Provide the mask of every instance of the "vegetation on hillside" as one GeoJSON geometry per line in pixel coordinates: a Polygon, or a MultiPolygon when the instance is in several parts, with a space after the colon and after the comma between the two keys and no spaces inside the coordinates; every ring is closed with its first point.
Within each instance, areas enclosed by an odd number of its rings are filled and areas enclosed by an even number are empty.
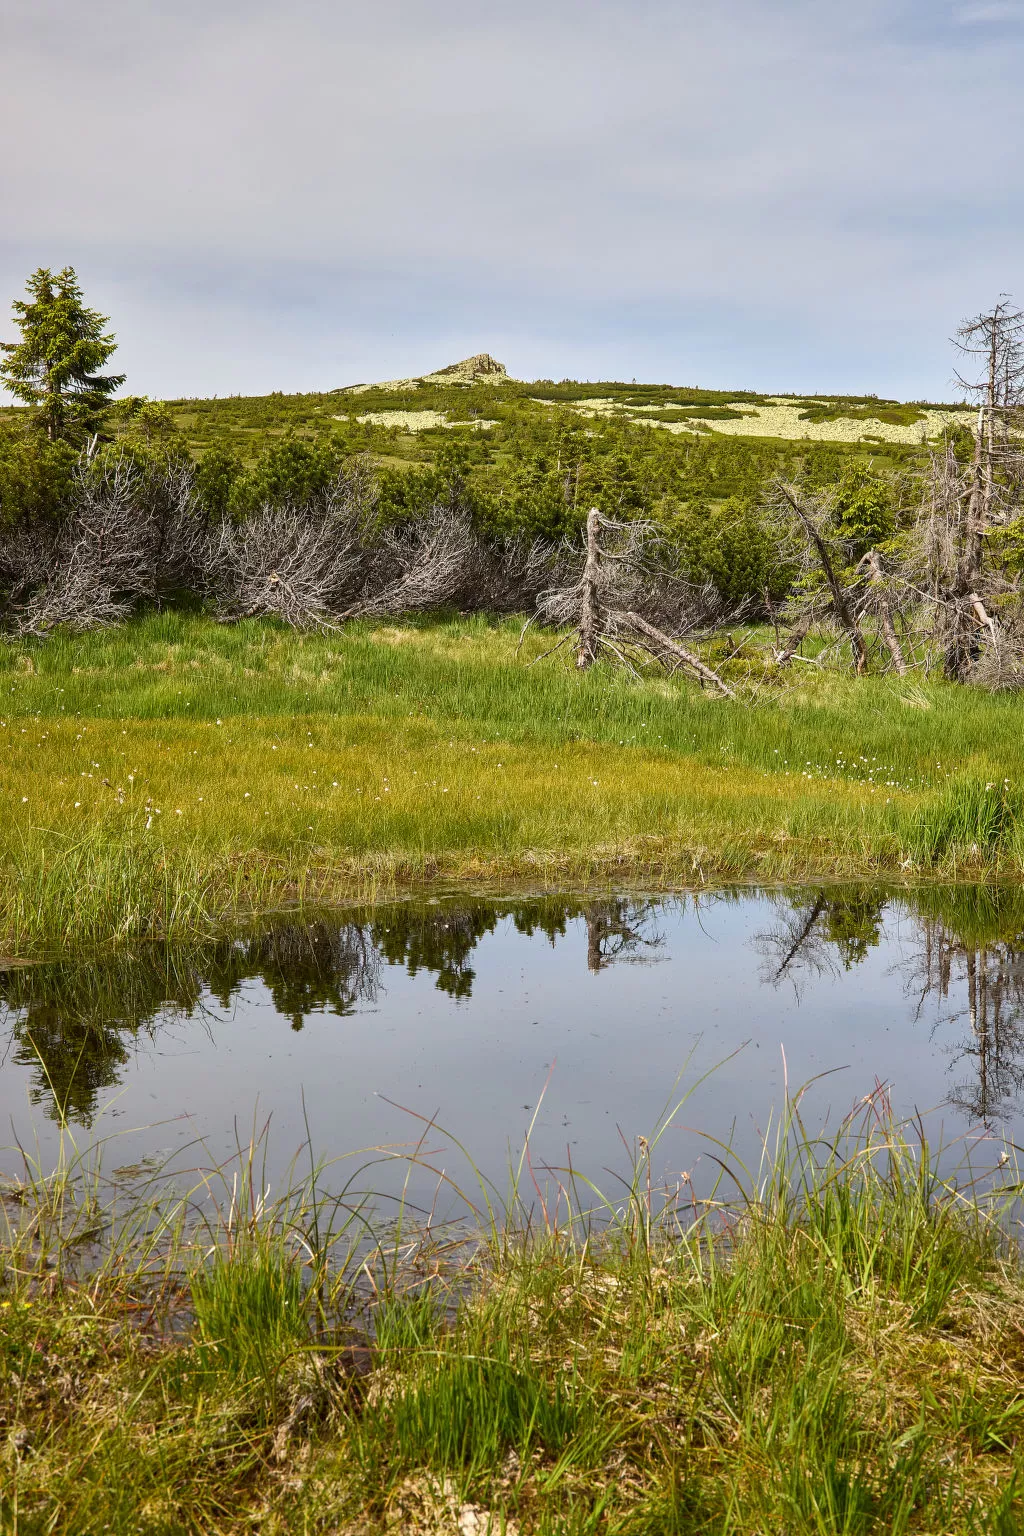
{"type": "MultiPolygon", "coordinates": [[[[1009,694],[1024,678],[1020,315],[1003,304],[963,330],[963,347],[984,357],[976,430],[954,429],[916,466],[901,449],[885,466],[841,447],[664,433],[601,416],[586,423],[557,403],[569,384],[535,397],[508,382],[422,386],[461,400],[468,424],[487,408],[500,426],[415,442],[416,464],[367,448],[374,426],[349,420],[326,433],[290,431],[246,458],[215,444],[194,455],[170,409],[131,397],[108,408],[102,433],[78,448],[73,428],[52,435],[41,407],[0,436],[0,588],[9,640],[1,659],[8,678],[0,928],[13,945],[172,932],[286,899],[313,900],[444,877],[563,880],[721,878],[969,869],[1018,877],[1024,867],[1013,702],[935,684],[935,675],[1009,694]],[[275,621],[313,633],[283,637],[275,621]]],[[[331,398],[366,410],[374,390],[331,398]]],[[[645,403],[652,391],[622,385],[622,398],[645,403]]],[[[694,391],[676,391],[675,407],[694,406],[694,391]]]]}
{"type": "MultiPolygon", "coordinates": [[[[102,317],[85,308],[73,271],[30,278],[30,300],[14,306],[23,341],[7,345],[6,378],[33,406],[0,432],[0,607],[14,632],[39,635],[117,621],[149,604],[203,603],[227,619],[274,613],[299,626],[444,608],[554,613],[550,591],[584,591],[571,566],[586,517],[595,509],[610,527],[644,526],[629,548],[657,543],[659,570],[714,601],[682,600],[635,614],[648,641],[652,621],[664,640],[729,613],[784,619],[798,636],[833,625],[846,633],[860,672],[870,664],[863,620],[876,620],[897,673],[930,659],[914,642],[925,633],[950,678],[1014,687],[1020,676],[1021,464],[1018,414],[1024,377],[1021,315],[1003,302],[961,330],[961,349],[983,363],[976,428],[948,417],[941,443],[877,447],[724,437],[719,432],[766,406],[753,397],[653,387],[516,384],[489,358],[416,381],[286,400],[198,402],[187,413],[133,397],[108,404],[119,378],[95,372],[115,348],[102,317]],[[412,401],[415,411],[393,411],[384,399],[412,401]],[[425,428],[403,433],[390,418],[425,428]]],[[[835,418],[910,424],[929,415],[924,408],[853,399],[803,402],[808,425],[835,418]]]]}
{"type": "MultiPolygon", "coordinates": [[[[460,383],[439,375],[412,388],[371,387],[322,395],[157,403],[131,396],[110,404],[108,397],[121,378],[95,373],[115,348],[102,317],[85,308],[73,270],[56,276],[42,271],[31,278],[29,301],[14,305],[23,340],[9,344],[5,376],[32,408],[0,412],[0,545],[18,544],[13,560],[0,546],[0,596],[17,608],[25,583],[25,537],[67,522],[85,493],[76,478],[109,479],[112,465],[131,466],[135,502],[167,500],[160,478],[189,470],[189,511],[198,520],[241,524],[271,508],[304,508],[321,499],[359,461],[371,472],[373,517],[384,526],[423,520],[440,504],[458,508],[475,530],[489,539],[560,540],[577,536],[592,505],[613,517],[652,517],[695,581],[712,580],[732,601],[783,596],[788,580],[759,507],[766,487],[779,474],[815,489],[870,481],[897,516],[906,515],[913,497],[907,476],[921,460],[921,448],[894,443],[823,443],[724,437],[709,428],[765,401],[755,394],[660,386],[523,383],[500,377],[460,383]],[[446,423],[417,431],[383,423],[401,409],[446,423]],[[680,434],[650,429],[661,419],[693,428],[680,434]],[[606,404],[610,411],[580,416],[589,401],[606,404]],[[82,460],[83,431],[97,432],[82,460]]],[[[805,402],[808,411],[871,411],[874,401],[805,402]]],[[[37,549],[34,580],[50,582],[37,549]]],[[[878,402],[878,410],[906,410],[892,402],[878,402]]]]}

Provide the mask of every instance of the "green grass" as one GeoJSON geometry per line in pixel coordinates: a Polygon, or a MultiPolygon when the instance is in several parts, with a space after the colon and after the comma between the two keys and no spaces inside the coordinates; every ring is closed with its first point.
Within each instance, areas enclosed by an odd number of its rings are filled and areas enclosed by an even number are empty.
{"type": "Polygon", "coordinates": [[[454,618],[299,636],[257,622],[227,628],[199,616],[172,613],[136,620],[118,631],[6,647],[0,671],[0,933],[7,947],[187,932],[284,903],[363,899],[441,879],[503,887],[859,877],[1021,877],[1024,837],[1018,813],[1024,754],[1016,699],[934,682],[868,678],[808,666],[775,679],[758,636],[727,669],[748,702],[725,703],[677,679],[630,680],[601,668],[581,677],[556,658],[530,666],[548,642],[531,631],[518,655],[516,623],[454,618]]]}
{"type": "Polygon", "coordinates": [[[0,1524],[13,1533],[305,1533],[486,1530],[549,1533],[744,1533],[1008,1536],[1024,1518],[1018,1467],[1024,1420],[1024,1273],[1016,1237],[1020,1189],[1014,1167],[989,1177],[928,1144],[920,1126],[898,1126],[878,1095],[829,1136],[809,1134],[794,1101],[754,1170],[723,1153],[723,1176],[712,1190],[650,1187],[657,1129],[610,1197],[567,1168],[556,1205],[533,1206],[525,1181],[502,1202],[483,1188],[475,1238],[374,1226],[364,1206],[359,1228],[322,1194],[325,1172],[273,1199],[255,1194],[256,1147],[243,1148],[226,1203],[199,1225],[155,1177],[133,1220],[117,1216],[84,1155],[47,1180],[29,1172],[0,1248],[0,1524]],[[106,1234],[83,1267],[82,1237],[99,1226],[106,1234]]]}

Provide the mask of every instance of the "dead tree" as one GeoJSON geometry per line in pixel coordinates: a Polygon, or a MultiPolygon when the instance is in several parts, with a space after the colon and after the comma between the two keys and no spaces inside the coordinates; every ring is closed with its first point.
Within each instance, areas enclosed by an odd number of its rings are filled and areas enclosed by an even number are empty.
{"type": "Polygon", "coordinates": [[[303,507],[266,505],[242,524],[222,524],[212,542],[209,579],[222,620],[272,616],[297,629],[331,627],[333,615],[358,583],[365,563],[358,525],[346,525],[337,517],[313,514],[303,507]]]}
{"type": "Polygon", "coordinates": [[[186,459],[171,459],[152,467],[143,474],[139,500],[146,505],[145,521],[149,530],[148,554],[153,594],[158,603],[171,594],[185,590],[196,592],[202,591],[207,567],[210,533],[208,521],[196,488],[195,466],[186,459]]]}
{"type": "Polygon", "coordinates": [[[840,562],[846,552],[836,542],[831,524],[832,504],[827,496],[813,495],[780,478],[774,484],[767,506],[775,517],[782,543],[804,574],[804,581],[791,605],[798,639],[775,657],[780,664],[789,661],[796,652],[796,647],[814,626],[830,619],[837,623],[848,638],[856,673],[860,676],[867,671],[869,655],[867,643],[859,620],[857,603],[841,575],[843,568],[840,562]]]}
{"type": "Polygon", "coordinates": [[[587,517],[585,537],[586,556],[580,584],[580,610],[579,633],[576,649],[576,665],[579,670],[589,669],[598,658],[605,616],[600,596],[602,572],[602,559],[599,539],[601,516],[597,509],[591,509],[587,517]]]}
{"type": "Polygon", "coordinates": [[[860,612],[873,611],[877,619],[884,642],[889,651],[897,674],[902,677],[906,675],[908,670],[906,659],[894,621],[893,613],[895,600],[892,584],[885,574],[881,557],[877,549],[873,548],[864,555],[857,568],[857,573],[866,575],[867,581],[866,595],[860,606],[860,612]]]}
{"type": "Polygon", "coordinates": [[[918,600],[933,653],[939,658],[946,678],[993,688],[1019,687],[1024,680],[1024,615],[1021,611],[1019,579],[1008,572],[991,551],[992,534],[1019,511],[1019,492],[1014,485],[1013,441],[998,468],[988,514],[979,519],[978,510],[986,498],[984,461],[979,472],[977,445],[987,435],[981,425],[974,430],[974,447],[969,459],[959,454],[954,439],[930,456],[918,515],[907,544],[902,576],[907,588],[918,600]]]}
{"type": "Polygon", "coordinates": [[[916,532],[917,566],[925,568],[934,616],[933,632],[941,652],[945,676],[954,681],[983,681],[989,673],[1004,679],[1018,659],[1008,655],[993,603],[1010,589],[989,555],[992,533],[1020,509],[1024,470],[1024,313],[1002,297],[992,310],[962,324],[953,340],[965,356],[980,362],[980,377],[970,381],[958,375],[959,383],[978,404],[970,462],[958,456],[952,440],[941,454],[933,455],[916,532]]]}
{"type": "Polygon", "coordinates": [[[408,527],[384,530],[376,545],[364,591],[338,616],[340,621],[360,617],[394,617],[458,604],[461,598],[471,599],[488,566],[488,553],[471,526],[468,516],[460,509],[438,503],[421,522],[408,527]]]}
{"type": "Polygon", "coordinates": [[[593,509],[588,513],[582,557],[571,561],[562,583],[541,593],[532,621],[569,630],[545,655],[551,655],[571,642],[578,670],[588,670],[603,654],[636,676],[640,666],[651,661],[671,672],[682,668],[730,699],[737,695],[717,673],[681,642],[681,636],[720,622],[726,617],[721,601],[710,586],[696,587],[675,568],[656,529],[647,522],[618,522],[593,509]]]}
{"type": "Polygon", "coordinates": [[[153,550],[154,528],[152,510],[143,494],[142,476],[126,456],[97,465],[84,462],[78,467],[71,505],[65,520],[48,534],[37,535],[35,552],[40,564],[34,573],[25,572],[23,586],[24,596],[13,612],[15,632],[22,635],[43,635],[62,625],[77,631],[112,625],[125,619],[140,600],[152,597],[154,590],[153,550]]]}
{"type": "Polygon", "coordinates": [[[775,664],[781,667],[788,664],[799,652],[803,642],[811,631],[812,625],[812,614],[804,613],[799,618],[781,647],[775,653],[775,664]]]}
{"type": "Polygon", "coordinates": [[[479,568],[470,606],[476,610],[506,614],[530,612],[535,609],[541,593],[559,581],[565,561],[564,553],[559,546],[539,539],[528,539],[514,536],[487,543],[486,559],[479,568]]]}
{"type": "Polygon", "coordinates": [[[127,454],[97,457],[85,452],[77,468],[70,498],[60,521],[42,521],[5,531],[0,550],[0,569],[7,592],[8,622],[17,634],[41,636],[62,625],[78,631],[115,624],[126,618],[140,603],[157,601],[175,589],[200,589],[207,562],[208,531],[196,494],[193,467],[184,461],[140,468],[127,454]]]}

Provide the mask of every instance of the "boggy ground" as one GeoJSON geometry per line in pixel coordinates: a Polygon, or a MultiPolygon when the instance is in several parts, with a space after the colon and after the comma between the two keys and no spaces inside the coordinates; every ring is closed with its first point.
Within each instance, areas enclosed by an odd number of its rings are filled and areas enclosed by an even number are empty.
{"type": "Polygon", "coordinates": [[[1024,829],[1018,817],[1024,751],[1016,699],[919,679],[852,678],[837,664],[773,670],[767,637],[754,634],[733,661],[727,636],[705,648],[745,697],[738,705],[663,675],[636,682],[600,667],[581,677],[558,656],[538,661],[551,639],[531,631],[518,651],[519,623],[455,617],[300,636],[260,621],[226,627],[200,616],[166,613],[132,621],[117,631],[7,646],[0,662],[0,938],[8,950],[189,930],[293,902],[359,899],[445,880],[495,887],[642,883],[650,887],[742,879],[872,877],[1019,878],[1024,867],[1024,829]]]}
{"type": "Polygon", "coordinates": [[[482,1220],[483,1235],[471,1243],[390,1230],[375,1252],[365,1221],[306,1186],[273,1203],[255,1193],[243,1164],[230,1207],[190,1232],[166,1200],[114,1222],[100,1188],[69,1169],[19,1186],[0,1255],[0,1521],[4,1531],[153,1536],[247,1532],[363,1536],[391,1533],[748,1533],[1010,1536],[1024,1519],[1018,1457],[1024,1423],[1024,1274],[1014,1234],[1019,1186],[1012,1159],[1004,1175],[940,1178],[929,1147],[892,1123],[877,1095],[831,1144],[807,1137],[794,1111],[767,1163],[753,1175],[735,1166],[711,1198],[649,1188],[647,1146],[607,1207],[583,1177],[567,1174],[557,1208],[526,1198],[482,1220]],[[102,1252],[84,1278],[75,1255],[99,1234],[102,1252]]]}

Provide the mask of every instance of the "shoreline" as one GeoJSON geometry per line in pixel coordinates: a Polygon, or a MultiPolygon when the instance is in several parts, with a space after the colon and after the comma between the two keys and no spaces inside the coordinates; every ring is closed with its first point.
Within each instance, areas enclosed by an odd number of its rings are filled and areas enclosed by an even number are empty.
{"type": "Polygon", "coordinates": [[[170,1199],[152,1168],[135,1196],[93,1180],[84,1150],[47,1179],[27,1167],[23,1185],[5,1191],[6,1234],[0,1230],[0,1518],[15,1530],[242,1533],[377,1536],[462,1532],[690,1533],[820,1528],[1002,1536],[1023,1512],[1017,1465],[1024,1424],[1024,1266],[1019,1245],[1020,1185],[1016,1164],[941,1176],[923,1125],[895,1123],[880,1089],[826,1141],[804,1129],[794,1096],[756,1174],[732,1167],[739,1194],[651,1186],[647,1142],[609,1201],[583,1173],[569,1169],[554,1210],[523,1181],[503,1202],[482,1204],[476,1240],[402,1219],[375,1233],[358,1204],[328,1195],[315,1178],[257,1194],[258,1142],[195,1187],[214,1203],[170,1199]],[[81,1264],[83,1245],[101,1242],[93,1264],[81,1264]]]}
{"type": "Polygon", "coordinates": [[[149,852],[152,905],[106,900],[93,879],[60,891],[63,926],[57,933],[37,920],[43,913],[26,909],[23,886],[0,886],[0,969],[50,958],[55,950],[123,947],[135,943],[176,943],[222,935],[286,918],[312,921],[323,915],[379,905],[466,899],[499,901],[548,896],[595,898],[610,895],[682,896],[726,890],[761,890],[852,885],[897,892],[958,886],[998,891],[1024,890],[1024,873],[981,862],[908,867],[905,860],[806,859],[796,851],[788,858],[746,850],[746,858],[717,859],[704,848],[685,848],[656,857],[625,853],[529,854],[501,860],[424,858],[418,869],[402,855],[337,866],[308,863],[289,870],[280,858],[245,853],[222,863],[180,862],[160,844],[149,852]],[[21,919],[12,922],[12,907],[21,919]]]}

